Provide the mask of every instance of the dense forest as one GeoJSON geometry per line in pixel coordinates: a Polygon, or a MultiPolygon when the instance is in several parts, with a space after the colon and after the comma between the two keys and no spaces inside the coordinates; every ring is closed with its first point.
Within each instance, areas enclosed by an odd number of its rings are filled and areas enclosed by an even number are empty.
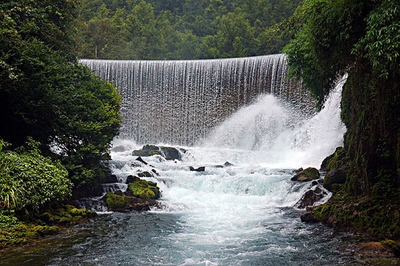
{"type": "Polygon", "coordinates": [[[283,47],[289,40],[289,35],[287,29],[287,21],[301,1],[297,0],[204,0],[200,1],[196,0],[157,1],[153,0],[83,0],[77,22],[78,57],[84,58],[141,59],[189,59],[239,57],[279,53],[283,47]]]}

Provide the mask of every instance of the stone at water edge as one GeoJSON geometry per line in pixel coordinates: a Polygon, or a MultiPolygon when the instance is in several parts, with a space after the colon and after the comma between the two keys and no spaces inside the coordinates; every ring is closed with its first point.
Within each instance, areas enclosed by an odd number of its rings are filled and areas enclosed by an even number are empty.
{"type": "Polygon", "coordinates": [[[145,161],[144,161],[140,156],[136,158],[136,161],[138,161],[144,164],[144,165],[148,165],[149,164],[145,161]]]}
{"type": "Polygon", "coordinates": [[[141,172],[137,174],[139,178],[140,177],[153,177],[153,174],[149,173],[151,172],[145,171],[143,172],[141,172]]]}
{"type": "Polygon", "coordinates": [[[139,180],[140,180],[140,178],[132,175],[129,175],[126,179],[126,184],[134,183],[135,182],[139,180]]]}
{"type": "Polygon", "coordinates": [[[291,181],[295,181],[304,182],[315,180],[320,178],[320,174],[318,170],[315,168],[310,167],[301,171],[297,174],[291,178],[291,181]]]}
{"type": "Polygon", "coordinates": [[[301,216],[301,221],[307,223],[318,223],[319,221],[319,220],[315,218],[312,214],[313,213],[308,212],[302,215],[301,216]]]}
{"type": "Polygon", "coordinates": [[[306,192],[302,197],[295,205],[296,208],[303,209],[309,207],[313,207],[315,203],[319,201],[327,195],[327,193],[318,186],[314,189],[311,189],[306,192]]]}
{"type": "Polygon", "coordinates": [[[346,181],[346,175],[347,175],[346,171],[348,168],[347,166],[343,166],[343,167],[336,169],[330,171],[325,175],[323,184],[325,188],[331,191],[333,190],[333,185],[336,184],[344,184],[346,181]]]}
{"type": "Polygon", "coordinates": [[[191,166],[189,168],[190,171],[203,172],[205,171],[205,167],[201,167],[195,168],[191,166]]]}

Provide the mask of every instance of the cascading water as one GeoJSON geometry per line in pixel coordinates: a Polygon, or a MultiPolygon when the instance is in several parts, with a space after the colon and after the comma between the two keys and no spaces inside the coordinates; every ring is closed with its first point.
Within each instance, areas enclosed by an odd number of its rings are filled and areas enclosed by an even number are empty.
{"type": "MultiPolygon", "coordinates": [[[[120,89],[123,99],[123,114],[125,119],[121,136],[113,142],[111,169],[122,184],[129,175],[134,175],[138,172],[136,156],[132,156],[132,151],[141,147],[143,142],[196,144],[196,146],[181,147],[187,150],[181,161],[166,161],[159,156],[143,157],[150,164],[141,168],[155,167],[160,175],[144,179],[156,181],[162,192],[161,208],[145,213],[112,214],[101,218],[94,225],[76,229],[64,242],[51,243],[52,250],[42,249],[33,259],[28,251],[25,258],[16,260],[10,252],[8,261],[18,264],[37,261],[58,265],[62,264],[143,265],[315,265],[330,265],[349,262],[347,257],[336,249],[341,243],[330,235],[330,230],[317,225],[308,225],[300,222],[298,211],[293,207],[305,192],[316,184],[290,182],[294,168],[309,166],[319,167],[321,160],[342,144],[345,128],[340,119],[340,95],[346,77],[339,81],[320,112],[314,113],[303,106],[310,106],[309,95],[294,86],[285,83],[286,67],[283,63],[284,55],[242,59],[163,62],[82,60],[102,77],[114,81],[120,89]],[[205,172],[189,172],[189,167],[205,166],[205,172]],[[228,160],[233,166],[222,166],[228,160]]],[[[124,184],[108,185],[107,189],[127,186],[124,184]]]]}
{"type": "Polygon", "coordinates": [[[156,143],[160,142],[172,144],[191,145],[208,135],[209,131],[242,106],[250,103],[261,94],[269,93],[291,103],[292,106],[305,113],[310,113],[314,111],[315,103],[308,91],[299,88],[296,82],[287,79],[287,66],[284,54],[231,59],[169,61],[131,61],[109,60],[79,60],[82,64],[90,67],[100,77],[114,83],[122,95],[122,110],[123,121],[120,133],[122,138],[128,138],[140,143],[156,143]]]}

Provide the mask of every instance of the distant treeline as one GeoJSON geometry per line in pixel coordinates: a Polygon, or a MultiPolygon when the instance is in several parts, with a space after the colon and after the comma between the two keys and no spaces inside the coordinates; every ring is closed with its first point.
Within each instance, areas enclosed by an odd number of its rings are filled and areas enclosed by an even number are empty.
{"type": "Polygon", "coordinates": [[[77,50],[80,58],[144,59],[186,59],[239,57],[279,53],[288,42],[290,37],[285,29],[286,21],[302,1],[298,0],[172,0],[81,0],[80,12],[77,22],[77,50]]]}

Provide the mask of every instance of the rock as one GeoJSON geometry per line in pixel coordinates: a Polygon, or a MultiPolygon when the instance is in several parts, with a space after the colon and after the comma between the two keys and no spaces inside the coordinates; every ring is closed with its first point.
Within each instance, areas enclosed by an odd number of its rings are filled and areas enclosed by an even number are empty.
{"type": "Polygon", "coordinates": [[[310,167],[301,171],[293,177],[290,179],[293,181],[305,182],[310,181],[317,179],[319,179],[320,175],[318,170],[315,168],[310,167]]]}
{"type": "Polygon", "coordinates": [[[133,156],[141,156],[146,157],[156,155],[162,155],[159,147],[154,145],[145,145],[139,150],[134,150],[132,153],[133,156]]]}
{"type": "Polygon", "coordinates": [[[146,171],[136,174],[139,176],[137,177],[153,177],[153,176],[150,172],[146,171]]]}
{"type": "Polygon", "coordinates": [[[177,150],[179,149],[172,147],[161,146],[149,145],[145,145],[139,150],[134,150],[131,155],[138,156],[146,157],[150,156],[159,155],[163,157],[167,160],[180,160],[182,159],[181,152],[186,152],[186,150],[182,149],[177,150]]]}
{"type": "Polygon", "coordinates": [[[233,164],[227,161],[224,163],[225,168],[226,167],[235,166],[233,164]]]}
{"type": "Polygon", "coordinates": [[[304,170],[303,168],[299,168],[299,169],[293,171],[293,174],[298,174],[304,170]]]}
{"type": "Polygon", "coordinates": [[[161,146],[160,148],[162,152],[163,157],[167,160],[181,160],[182,158],[180,151],[178,149],[171,147],[167,147],[161,146]]]}
{"type": "Polygon", "coordinates": [[[320,188],[318,187],[317,187],[313,190],[308,190],[302,197],[295,205],[295,207],[301,209],[312,206],[317,202],[327,195],[327,193],[320,188]]]}
{"type": "Polygon", "coordinates": [[[203,172],[205,171],[205,167],[201,167],[195,168],[191,166],[189,168],[190,171],[203,172]]]}
{"type": "Polygon", "coordinates": [[[325,172],[331,170],[332,170],[341,166],[344,164],[343,160],[345,156],[345,152],[343,148],[344,147],[337,147],[334,153],[325,158],[321,164],[320,169],[320,170],[325,172]]]}
{"type": "Polygon", "coordinates": [[[104,199],[109,210],[121,212],[133,211],[146,211],[150,210],[150,207],[155,206],[157,206],[157,202],[153,200],[148,200],[140,198],[129,196],[123,195],[121,196],[114,193],[107,193],[104,198],[104,199]]]}
{"type": "Polygon", "coordinates": [[[133,183],[141,179],[135,176],[129,175],[126,180],[126,184],[128,184],[133,183]]]}
{"type": "Polygon", "coordinates": [[[137,197],[148,200],[152,199],[152,200],[160,198],[160,193],[159,188],[156,183],[149,181],[143,180],[138,178],[133,182],[128,184],[129,193],[134,196],[137,197]]]}
{"type": "Polygon", "coordinates": [[[159,176],[159,173],[154,169],[151,170],[151,171],[158,176],[159,176]]]}
{"type": "Polygon", "coordinates": [[[346,180],[346,170],[349,168],[346,166],[344,166],[338,169],[332,170],[327,173],[324,178],[323,184],[325,188],[331,191],[333,190],[333,185],[336,184],[344,184],[346,180]]]}
{"type": "Polygon", "coordinates": [[[105,176],[103,182],[104,183],[117,183],[118,181],[118,179],[116,175],[112,174],[105,176]]]}
{"type": "Polygon", "coordinates": [[[387,243],[394,243],[398,245],[399,244],[392,240],[386,240],[379,242],[372,242],[364,243],[356,245],[353,249],[353,254],[357,259],[362,265],[400,265],[400,260],[397,253],[395,248],[394,250],[390,244],[388,247],[387,243]]]}
{"type": "Polygon", "coordinates": [[[221,168],[233,166],[234,165],[227,161],[222,165],[214,165],[213,167],[217,168],[221,168]]]}
{"type": "Polygon", "coordinates": [[[319,221],[319,220],[315,218],[312,214],[313,213],[308,212],[300,216],[302,222],[309,223],[318,223],[319,221]]]}
{"type": "Polygon", "coordinates": [[[144,165],[148,165],[149,164],[145,161],[140,157],[140,156],[136,158],[136,160],[144,164],[144,165]]]}

